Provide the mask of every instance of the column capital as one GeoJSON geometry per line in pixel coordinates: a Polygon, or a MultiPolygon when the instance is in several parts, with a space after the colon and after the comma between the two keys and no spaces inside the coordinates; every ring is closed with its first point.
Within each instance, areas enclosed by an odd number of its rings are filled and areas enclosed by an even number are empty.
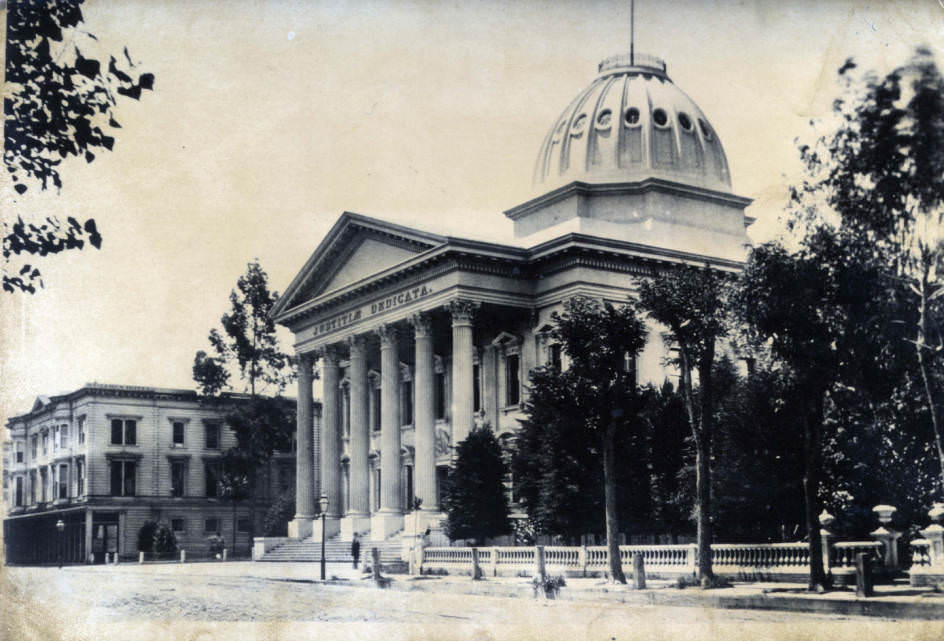
{"type": "Polygon", "coordinates": [[[324,360],[325,364],[332,365],[337,365],[339,361],[339,355],[337,349],[334,345],[324,345],[317,348],[314,353],[320,359],[324,360]]]}
{"type": "Polygon", "coordinates": [[[432,334],[432,317],[429,313],[423,312],[419,312],[412,315],[409,320],[414,329],[416,336],[421,338],[430,337],[432,334]]]}
{"type": "Polygon", "coordinates": [[[381,349],[390,349],[396,347],[398,335],[396,327],[391,324],[382,324],[374,330],[375,334],[380,338],[381,349]]]}
{"type": "Polygon", "coordinates": [[[312,374],[312,370],[317,354],[310,352],[297,353],[297,363],[299,376],[310,375],[312,374]]]}
{"type": "Polygon", "coordinates": [[[352,358],[356,355],[359,356],[366,356],[367,346],[366,338],[362,335],[349,336],[347,340],[350,350],[350,354],[352,358]]]}
{"type": "Polygon", "coordinates": [[[451,315],[453,325],[466,324],[471,324],[476,310],[480,307],[480,303],[464,299],[454,299],[445,304],[445,308],[451,315]]]}

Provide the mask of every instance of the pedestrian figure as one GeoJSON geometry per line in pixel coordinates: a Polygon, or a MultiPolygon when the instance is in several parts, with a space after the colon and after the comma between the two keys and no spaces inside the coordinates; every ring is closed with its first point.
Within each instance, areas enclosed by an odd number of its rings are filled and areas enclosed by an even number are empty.
{"type": "Polygon", "coordinates": [[[358,539],[357,534],[354,535],[351,546],[351,552],[353,559],[353,566],[356,570],[358,564],[360,549],[360,543],[358,539]]]}

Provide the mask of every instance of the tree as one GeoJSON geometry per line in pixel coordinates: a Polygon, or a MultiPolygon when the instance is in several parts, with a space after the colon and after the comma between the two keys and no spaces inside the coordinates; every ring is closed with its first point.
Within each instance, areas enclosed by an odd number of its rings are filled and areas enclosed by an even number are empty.
{"type": "Polygon", "coordinates": [[[641,283],[639,290],[640,305],[656,320],[669,328],[678,349],[678,362],[680,373],[680,387],[685,403],[696,451],[696,485],[698,560],[698,575],[704,586],[713,578],[711,559],[711,461],[714,409],[713,385],[712,378],[717,341],[727,333],[728,325],[727,298],[724,276],[706,265],[703,269],[679,267],[641,283]],[[692,375],[693,369],[697,371],[699,379],[698,410],[696,414],[692,375]]]}
{"type": "Polygon", "coordinates": [[[248,399],[231,399],[226,421],[235,434],[238,444],[224,453],[222,460],[221,489],[233,502],[233,543],[235,552],[237,503],[247,498],[252,501],[250,522],[254,525],[256,480],[260,469],[267,465],[276,449],[289,450],[295,425],[293,404],[278,396],[270,397],[259,395],[266,390],[281,393],[293,375],[290,357],[281,351],[270,312],[278,297],[278,292],[269,292],[267,275],[256,260],[248,264],[247,272],[237,280],[237,287],[230,293],[230,310],[221,317],[222,334],[216,327],[209,332],[209,341],[216,356],[210,356],[202,350],[195,354],[193,376],[201,393],[211,402],[222,402],[221,391],[230,388],[232,373],[236,373],[249,395],[248,399]]]}
{"type": "Polygon", "coordinates": [[[176,537],[171,527],[165,522],[159,522],[154,529],[152,549],[155,555],[159,558],[163,559],[172,558],[175,554],[177,550],[177,542],[176,537]]]}
{"type": "MultiPolygon", "coordinates": [[[[551,378],[548,382],[559,387],[551,390],[537,389],[541,379],[532,382],[532,395],[557,397],[560,403],[571,403],[583,410],[575,419],[581,427],[581,431],[596,442],[602,455],[603,498],[606,536],[609,552],[610,577],[616,582],[625,583],[619,550],[619,528],[616,454],[618,434],[636,424],[643,398],[636,386],[634,360],[645,344],[647,333],[632,304],[616,306],[580,295],[565,302],[563,314],[553,314],[551,337],[560,342],[569,362],[566,378],[558,382],[551,378]]],[[[528,421],[537,416],[528,414],[528,421]]]]}
{"type": "MultiPolygon", "coordinates": [[[[941,474],[939,490],[944,493],[944,427],[940,413],[941,382],[934,372],[944,348],[940,322],[944,281],[941,276],[944,257],[944,80],[928,48],[918,48],[910,61],[880,79],[869,73],[862,78],[854,77],[855,62],[849,60],[839,69],[839,77],[844,80],[846,95],[834,102],[834,113],[839,124],[834,133],[820,137],[816,145],[800,147],[810,178],[794,191],[794,199],[805,204],[821,202],[838,218],[838,230],[851,242],[865,247],[883,264],[892,296],[904,295],[911,300],[911,314],[901,319],[912,327],[908,341],[913,345],[931,420],[941,474]],[[901,294],[893,291],[902,281],[907,287],[901,294]]],[[[795,222],[816,224],[823,215],[815,206],[807,206],[795,222]]]]}
{"type": "MultiPolygon", "coordinates": [[[[13,182],[16,193],[22,196],[34,182],[43,190],[52,185],[59,189],[63,186],[58,166],[69,156],[83,157],[89,163],[94,160],[96,151],[113,149],[115,138],[107,132],[120,127],[114,114],[119,95],[139,100],[142,91],[154,89],[154,75],[146,73],[131,77],[135,65],[126,47],[121,61],[110,55],[108,65],[82,52],[96,37],[79,28],[84,19],[81,9],[82,0],[49,0],[45,2],[15,0],[8,3],[7,18],[4,117],[4,164],[13,182]]],[[[82,250],[86,242],[98,249],[102,241],[94,220],[79,221],[69,216],[65,225],[55,218],[47,217],[41,222],[27,222],[18,216],[14,223],[3,222],[3,291],[34,293],[42,284],[40,270],[31,263],[23,264],[18,270],[10,264],[13,257],[25,254],[40,257],[72,249],[82,250]]]]}
{"type": "Polygon", "coordinates": [[[480,545],[485,539],[511,533],[511,527],[508,516],[509,508],[504,482],[507,471],[500,444],[488,425],[473,430],[457,447],[455,466],[452,475],[453,482],[444,499],[444,506],[447,516],[446,531],[451,540],[472,539],[480,545]]]}

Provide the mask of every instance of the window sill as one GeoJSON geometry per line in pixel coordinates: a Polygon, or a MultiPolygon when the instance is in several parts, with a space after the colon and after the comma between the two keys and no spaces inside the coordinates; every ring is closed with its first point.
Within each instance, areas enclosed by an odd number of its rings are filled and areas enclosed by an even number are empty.
{"type": "Polygon", "coordinates": [[[513,412],[521,411],[521,407],[520,403],[512,405],[507,405],[501,409],[506,414],[513,412]]]}

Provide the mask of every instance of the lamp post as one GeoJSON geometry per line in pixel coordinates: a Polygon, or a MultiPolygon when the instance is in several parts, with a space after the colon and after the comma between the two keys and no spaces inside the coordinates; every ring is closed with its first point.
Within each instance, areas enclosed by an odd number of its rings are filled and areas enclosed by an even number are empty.
{"type": "Polygon", "coordinates": [[[325,581],[326,579],[325,537],[326,531],[326,512],[329,505],[329,501],[326,494],[322,494],[319,500],[319,504],[321,515],[322,532],[321,535],[321,548],[320,573],[321,581],[325,581]]]}
{"type": "Polygon", "coordinates": [[[62,543],[61,539],[65,526],[63,521],[60,517],[55,525],[57,532],[57,552],[58,566],[60,570],[62,566],[62,543]]]}

